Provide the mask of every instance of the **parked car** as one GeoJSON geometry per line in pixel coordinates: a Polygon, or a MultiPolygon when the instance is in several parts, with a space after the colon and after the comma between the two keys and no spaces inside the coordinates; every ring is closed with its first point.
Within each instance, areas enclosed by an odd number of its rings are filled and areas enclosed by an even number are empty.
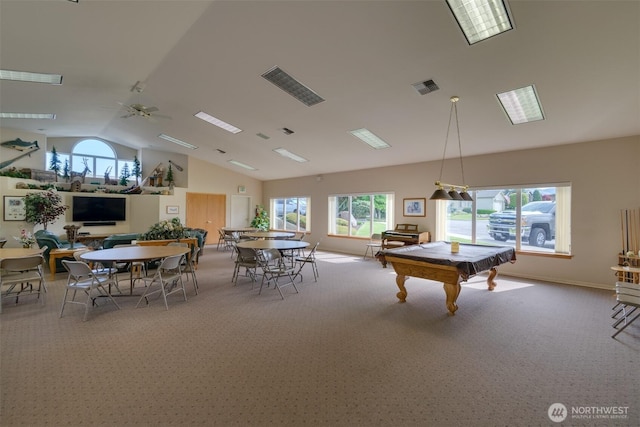
{"type": "MultiPolygon", "coordinates": [[[[531,245],[540,247],[544,245],[546,241],[555,239],[555,221],[556,203],[551,201],[535,201],[522,206],[521,211],[521,238],[523,242],[527,242],[531,245]]],[[[507,210],[490,214],[489,219],[488,229],[490,236],[499,241],[503,241],[516,238],[516,210],[507,210]]]]}

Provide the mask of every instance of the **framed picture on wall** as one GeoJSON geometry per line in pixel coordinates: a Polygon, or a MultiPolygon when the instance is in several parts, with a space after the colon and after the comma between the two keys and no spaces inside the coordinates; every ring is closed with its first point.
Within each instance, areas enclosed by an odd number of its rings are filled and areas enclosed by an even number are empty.
{"type": "Polygon", "coordinates": [[[179,214],[179,206],[166,206],[166,213],[169,214],[179,214]]]}
{"type": "Polygon", "coordinates": [[[426,205],[426,198],[407,198],[403,200],[403,216],[422,217],[426,217],[425,203],[426,205]]]}
{"type": "Polygon", "coordinates": [[[14,196],[4,196],[4,221],[24,221],[26,218],[26,213],[25,206],[24,197],[14,196]]]}

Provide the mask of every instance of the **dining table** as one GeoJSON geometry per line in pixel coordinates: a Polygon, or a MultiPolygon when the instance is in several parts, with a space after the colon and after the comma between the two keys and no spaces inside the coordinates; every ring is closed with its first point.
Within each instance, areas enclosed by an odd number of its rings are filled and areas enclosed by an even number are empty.
{"type": "MultiPolygon", "coordinates": [[[[108,249],[89,251],[82,254],[80,258],[88,262],[109,263],[122,263],[145,262],[182,254],[186,254],[190,251],[190,247],[178,246],[126,246],[124,247],[117,247],[108,249]]],[[[131,294],[133,294],[133,270],[130,270],[131,294]]]]}
{"type": "Polygon", "coordinates": [[[239,241],[236,245],[237,247],[246,248],[250,248],[255,250],[262,249],[276,249],[282,251],[301,249],[305,248],[309,246],[309,242],[286,239],[282,240],[278,239],[266,239],[262,240],[247,240],[239,241]]]}
{"type": "Polygon", "coordinates": [[[274,231],[257,231],[253,232],[248,232],[244,233],[244,236],[249,237],[256,239],[287,239],[295,236],[296,232],[274,231]]]}

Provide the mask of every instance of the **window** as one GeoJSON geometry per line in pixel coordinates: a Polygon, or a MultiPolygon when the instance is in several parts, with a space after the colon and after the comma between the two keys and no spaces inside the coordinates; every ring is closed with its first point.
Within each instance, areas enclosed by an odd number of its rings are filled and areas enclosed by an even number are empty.
{"type": "Polygon", "coordinates": [[[301,232],[310,231],[309,224],[310,214],[309,210],[310,206],[310,199],[305,197],[294,197],[290,198],[278,198],[270,200],[270,228],[276,230],[281,230],[301,232]]]}
{"type": "MultiPolygon", "coordinates": [[[[108,143],[95,139],[86,139],[78,142],[73,148],[71,153],[62,153],[58,152],[58,157],[61,161],[60,166],[60,173],[64,171],[65,159],[69,164],[69,172],[83,173],[87,169],[85,177],[94,178],[104,178],[106,173],[109,172],[109,180],[118,182],[126,163],[129,173],[132,173],[133,163],[133,159],[118,159],[115,152],[108,143]]],[[[46,154],[47,170],[51,161],[51,152],[47,152],[46,154]]],[[[129,179],[136,177],[130,176],[129,179]]]]}
{"type": "Polygon", "coordinates": [[[394,228],[393,210],[394,200],[394,195],[389,193],[382,193],[378,194],[362,194],[329,196],[329,235],[345,236],[369,238],[373,233],[380,233],[386,230],[394,228]]]}
{"type": "Polygon", "coordinates": [[[542,185],[495,189],[477,189],[473,191],[474,202],[460,201],[437,201],[437,221],[436,240],[467,242],[489,245],[505,245],[512,246],[517,250],[523,252],[570,254],[571,250],[571,188],[569,184],[556,184],[552,186],[542,185]]]}

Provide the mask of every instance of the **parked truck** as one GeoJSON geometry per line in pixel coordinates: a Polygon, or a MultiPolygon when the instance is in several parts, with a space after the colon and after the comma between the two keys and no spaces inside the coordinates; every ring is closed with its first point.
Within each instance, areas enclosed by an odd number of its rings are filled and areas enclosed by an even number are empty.
{"type": "MultiPolygon", "coordinates": [[[[556,203],[551,201],[535,201],[522,206],[521,211],[521,225],[520,229],[522,242],[528,242],[529,245],[542,247],[546,241],[555,239],[555,219],[556,203]]],[[[490,214],[489,219],[488,229],[490,236],[499,241],[505,241],[516,238],[516,210],[507,210],[490,214]]]]}

